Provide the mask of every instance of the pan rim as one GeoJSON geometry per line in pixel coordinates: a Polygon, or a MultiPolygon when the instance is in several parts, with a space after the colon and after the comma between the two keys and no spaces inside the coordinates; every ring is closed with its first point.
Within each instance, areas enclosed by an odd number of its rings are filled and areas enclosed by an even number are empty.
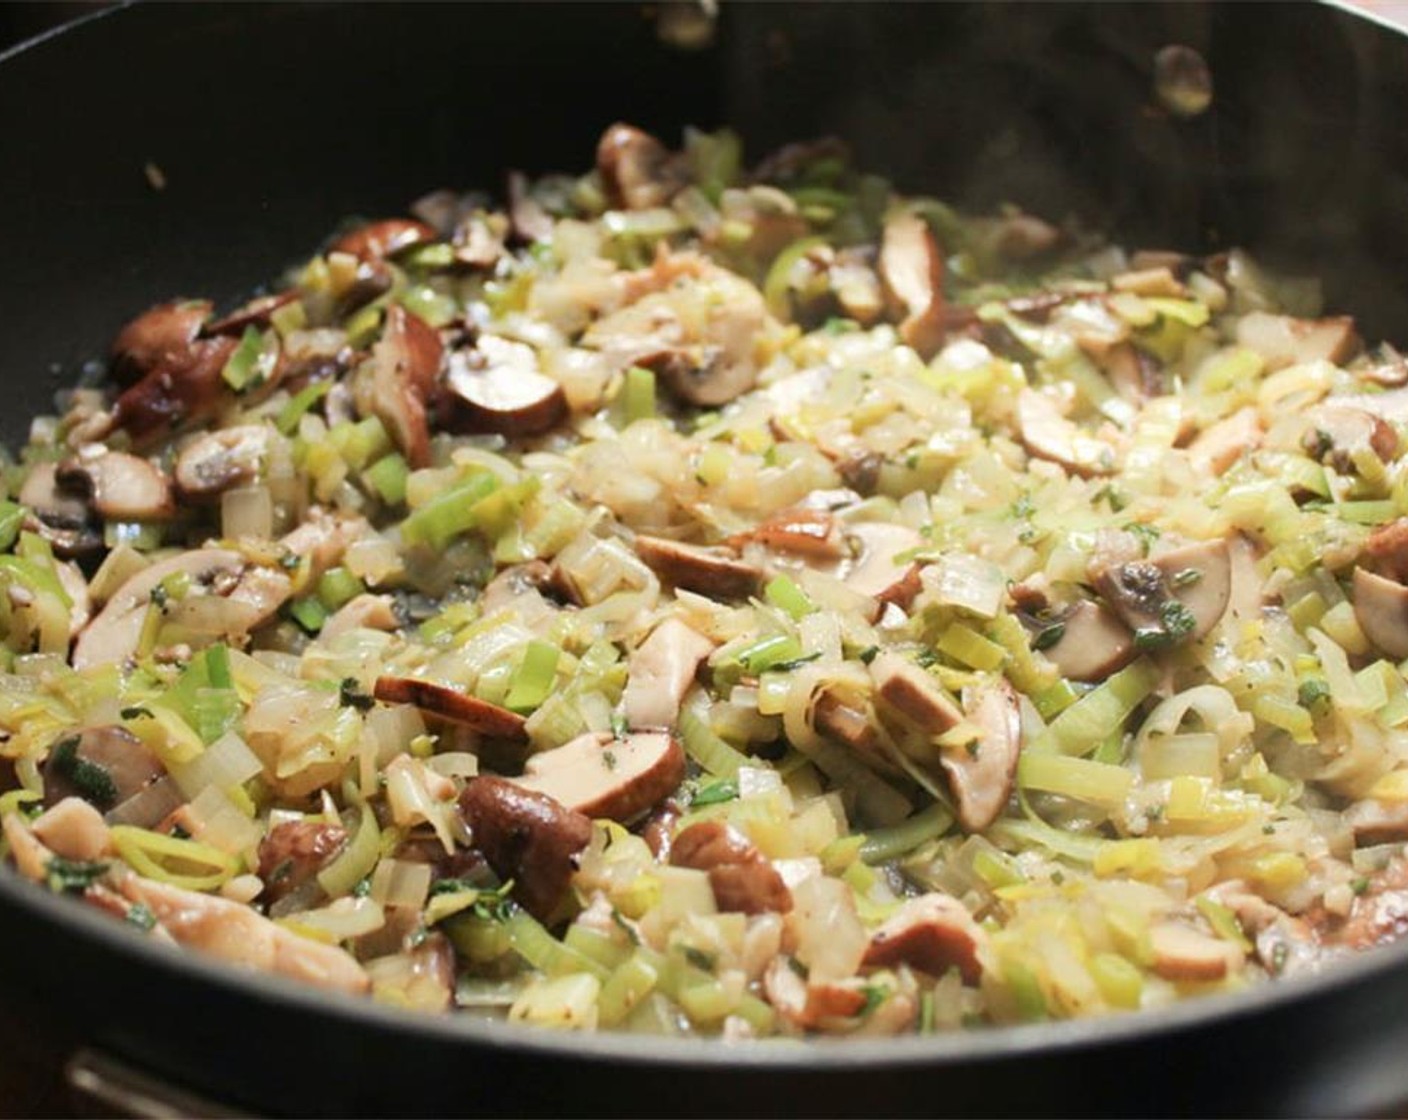
{"type": "Polygon", "coordinates": [[[1269,981],[1252,989],[1192,998],[1161,1008],[1130,1013],[910,1037],[733,1043],[701,1038],[655,1038],[609,1031],[571,1035],[507,1022],[482,1022],[455,1014],[437,1015],[408,1011],[242,969],[201,954],[148,941],[111,918],[50,893],[7,868],[0,872],[0,912],[14,906],[120,957],[127,955],[177,981],[192,978],[278,1012],[280,1007],[354,1022],[363,1028],[490,1050],[536,1051],[544,1055],[647,1066],[699,1065],[720,1069],[794,1070],[934,1067],[1151,1042],[1268,1013],[1290,1004],[1308,1004],[1340,990],[1365,985],[1387,974],[1408,970],[1408,940],[1365,950],[1313,975],[1269,981]]]}

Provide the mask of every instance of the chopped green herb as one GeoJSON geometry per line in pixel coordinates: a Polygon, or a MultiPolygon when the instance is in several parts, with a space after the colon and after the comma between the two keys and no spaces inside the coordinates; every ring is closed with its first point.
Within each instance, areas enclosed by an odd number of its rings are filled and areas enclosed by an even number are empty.
{"type": "Polygon", "coordinates": [[[697,967],[711,972],[717,963],[714,957],[693,946],[684,946],[682,950],[684,956],[689,962],[697,967]]]}
{"type": "Polygon", "coordinates": [[[1059,643],[1065,634],[1066,626],[1064,622],[1057,622],[1044,627],[1036,634],[1031,644],[1033,649],[1037,651],[1045,651],[1059,643]]]}
{"type": "Polygon", "coordinates": [[[108,862],[71,860],[55,856],[50,859],[46,866],[46,883],[51,891],[79,893],[84,891],[107,872],[109,866],[108,862]]]}
{"type": "Polygon", "coordinates": [[[863,1018],[867,1017],[888,998],[889,992],[884,987],[877,985],[866,985],[862,990],[865,1001],[856,1017],[863,1018]]]}
{"type": "Polygon", "coordinates": [[[1351,891],[1357,896],[1362,895],[1367,891],[1370,885],[1370,880],[1366,877],[1358,877],[1351,881],[1350,886],[1351,891]]]}
{"type": "Polygon", "coordinates": [[[1179,570],[1170,577],[1170,583],[1173,588],[1179,589],[1193,585],[1202,579],[1203,573],[1198,569],[1189,567],[1179,570]]]}
{"type": "Polygon", "coordinates": [[[866,665],[871,664],[880,652],[880,647],[876,645],[872,645],[862,650],[858,655],[859,660],[866,665]]]}
{"type": "Polygon", "coordinates": [[[344,706],[348,706],[360,711],[366,711],[372,708],[375,703],[374,698],[360,690],[359,684],[355,678],[347,677],[340,682],[339,691],[340,703],[344,706]]]}
{"type": "Polygon", "coordinates": [[[1319,678],[1308,678],[1300,683],[1298,690],[1298,700],[1300,705],[1308,709],[1313,709],[1330,698],[1330,689],[1327,681],[1319,678]]]}
{"type": "Polygon", "coordinates": [[[110,807],[116,802],[118,793],[117,788],[109,772],[106,768],[78,755],[79,736],[69,736],[59,741],[53,748],[49,765],[58,774],[68,779],[83,798],[100,808],[110,807]]]}
{"type": "Polygon", "coordinates": [[[155,927],[157,920],[154,913],[146,904],[136,903],[129,908],[125,916],[126,921],[144,931],[149,931],[155,927]]]}
{"type": "Polygon", "coordinates": [[[735,780],[718,780],[702,787],[694,794],[691,804],[695,806],[704,806],[723,803],[737,799],[739,795],[739,789],[735,780]]]}

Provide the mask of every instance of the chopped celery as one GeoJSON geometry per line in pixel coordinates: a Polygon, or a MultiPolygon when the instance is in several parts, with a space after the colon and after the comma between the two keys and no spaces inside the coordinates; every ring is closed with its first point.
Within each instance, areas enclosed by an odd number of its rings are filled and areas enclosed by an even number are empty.
{"type": "Polygon", "coordinates": [[[1159,677],[1157,668],[1146,660],[1140,659],[1111,676],[1057,716],[1027,749],[1029,753],[1052,751],[1070,755],[1088,754],[1120,728],[1133,710],[1152,692],[1159,677]]]}
{"type": "Polygon", "coordinates": [[[1143,976],[1137,967],[1118,954],[1106,952],[1094,954],[1089,965],[1090,972],[1103,998],[1112,1006],[1131,1010],[1138,1007],[1142,998],[1143,976]]]}
{"type": "Polygon", "coordinates": [[[1053,793],[1112,808],[1122,802],[1133,782],[1133,773],[1123,767],[1052,752],[1029,752],[1023,754],[1018,764],[1017,779],[1024,789],[1053,793]]]}
{"type": "Polygon", "coordinates": [[[681,709],[678,721],[678,728],[681,740],[687,754],[707,772],[721,778],[730,778],[737,774],[739,767],[750,764],[748,757],[737,751],[712,731],[706,720],[693,707],[686,705],[681,709]]]}
{"type": "Polygon", "coordinates": [[[537,709],[549,696],[555,682],[558,663],[561,651],[557,647],[535,639],[527,644],[522,660],[513,674],[504,705],[511,710],[526,715],[537,709]]]}
{"type": "Polygon", "coordinates": [[[328,611],[319,599],[309,596],[294,601],[288,608],[290,616],[308,633],[317,634],[328,619],[328,611]]]}
{"type": "Polygon", "coordinates": [[[784,611],[794,619],[798,620],[817,609],[810,599],[785,572],[776,576],[767,583],[764,589],[765,598],[775,606],[784,611]]]}
{"type": "Polygon", "coordinates": [[[334,612],[366,589],[364,584],[345,567],[337,566],[328,570],[319,578],[316,595],[328,612],[334,612]]]}
{"type": "Polygon", "coordinates": [[[770,265],[762,286],[763,295],[768,308],[778,319],[788,322],[792,320],[792,307],[791,290],[793,273],[797,266],[810,253],[827,245],[826,239],[819,237],[807,237],[792,242],[781,251],[770,265]]]}
{"type": "Polygon", "coordinates": [[[320,400],[329,392],[334,383],[332,378],[313,382],[303,388],[286,403],[277,415],[275,423],[280,432],[286,436],[291,436],[297,431],[301,418],[320,400]]]}
{"type": "Polygon", "coordinates": [[[249,326],[245,330],[238,345],[222,369],[222,379],[237,393],[262,385],[272,373],[278,358],[277,338],[271,336],[268,340],[255,326],[249,326]]]}
{"type": "Polygon", "coordinates": [[[653,371],[632,365],[626,372],[620,398],[620,402],[623,426],[627,426],[639,420],[655,418],[656,412],[656,379],[653,371]]]}
{"type": "Polygon", "coordinates": [[[405,501],[406,489],[409,467],[403,456],[398,452],[394,452],[375,461],[364,473],[366,481],[383,501],[389,505],[399,505],[405,501]]]}
{"type": "Polygon", "coordinates": [[[589,957],[557,940],[543,925],[522,909],[512,906],[503,923],[515,951],[533,967],[550,976],[560,976],[575,973],[584,973],[604,981],[609,974],[607,969],[589,957]]]}
{"type": "Polygon", "coordinates": [[[789,635],[773,635],[753,643],[738,652],[735,659],[749,674],[756,675],[772,668],[796,661],[804,656],[804,652],[799,642],[789,635]]]}
{"type": "Polygon", "coordinates": [[[860,858],[871,865],[883,863],[908,853],[928,841],[944,835],[953,824],[953,815],[946,806],[936,802],[896,825],[869,831],[860,850],[860,858]]]}
{"type": "Polygon", "coordinates": [[[497,477],[486,470],[473,475],[463,483],[433,498],[409,515],[402,523],[402,536],[408,543],[428,545],[437,551],[443,550],[456,536],[476,526],[474,510],[477,503],[497,489],[499,485],[497,477]]]}
{"type": "Polygon", "coordinates": [[[936,647],[938,651],[971,668],[984,671],[994,671],[1004,664],[1008,655],[1003,646],[985,638],[963,623],[956,622],[945,630],[936,647]]]}
{"type": "Polygon", "coordinates": [[[360,810],[360,822],[356,832],[338,855],[317,874],[318,883],[331,898],[338,898],[348,894],[360,882],[372,873],[381,855],[381,833],[374,810],[368,803],[362,803],[360,810]]]}
{"type": "Polygon", "coordinates": [[[24,520],[25,514],[24,508],[12,501],[0,501],[0,551],[7,551],[15,544],[24,520]]]}
{"type": "MultiPolygon", "coordinates": [[[[460,313],[460,309],[453,297],[437,290],[429,284],[414,284],[408,286],[399,296],[399,302],[408,310],[424,321],[430,326],[437,329],[451,323],[460,313]]],[[[428,248],[441,248],[441,246],[431,246],[428,248]]]]}

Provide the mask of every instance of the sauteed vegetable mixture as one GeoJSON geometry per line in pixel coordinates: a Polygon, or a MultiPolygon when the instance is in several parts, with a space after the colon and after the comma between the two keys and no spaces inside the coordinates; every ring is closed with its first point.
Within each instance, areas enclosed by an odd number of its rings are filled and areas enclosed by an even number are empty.
{"type": "Polygon", "coordinates": [[[150,308],[117,334],[102,383],[63,394],[60,415],[36,420],[0,507],[0,805],[7,856],[21,875],[109,912],[150,939],[392,1004],[571,1028],[700,1035],[901,1034],[1142,1008],[1303,972],[1403,933],[1408,920],[1408,466],[1408,361],[1361,342],[1349,317],[1321,318],[1314,284],[1270,275],[1241,251],[1206,258],[1122,249],[1014,209],[973,217],[859,171],[837,141],[790,145],[746,172],[735,135],[687,132],[680,152],[621,123],[607,130],[586,176],[509,177],[506,202],[437,191],[402,217],[351,227],[268,295],[228,313],[189,298],[150,308]]]}

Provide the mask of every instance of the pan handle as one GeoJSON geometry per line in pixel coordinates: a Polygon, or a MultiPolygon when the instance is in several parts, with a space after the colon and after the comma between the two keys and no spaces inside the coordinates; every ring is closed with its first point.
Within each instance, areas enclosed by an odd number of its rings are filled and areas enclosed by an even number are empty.
{"type": "Polygon", "coordinates": [[[73,1055],[65,1065],[64,1073],[77,1114],[81,1116],[116,1116],[138,1120],[256,1120],[255,1114],[199,1096],[164,1082],[104,1053],[90,1049],[81,1049],[73,1055]]]}

